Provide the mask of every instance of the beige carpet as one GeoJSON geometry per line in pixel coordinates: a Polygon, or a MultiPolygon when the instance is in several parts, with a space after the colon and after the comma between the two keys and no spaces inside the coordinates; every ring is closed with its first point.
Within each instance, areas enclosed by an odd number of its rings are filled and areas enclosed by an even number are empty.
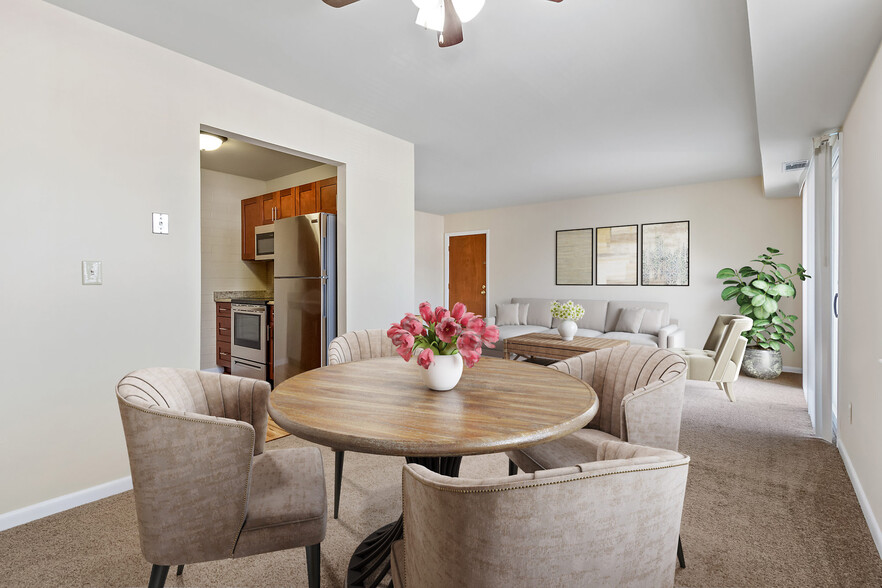
{"type": "MultiPolygon", "coordinates": [[[[692,456],[682,533],[688,569],[676,571],[677,586],[882,586],[882,566],[836,448],[812,437],[798,376],[786,375],[773,383],[741,378],[736,384],[737,403],[731,404],[713,384],[689,383],[680,449],[692,456]]],[[[132,497],[128,492],[0,533],[0,586],[146,586],[150,567],[140,556],[132,497]]],[[[364,536],[400,513],[400,459],[349,453],[346,458],[340,520],[329,520],[327,537],[322,546],[322,585],[327,588],[344,586],[346,564],[354,547],[364,536]]],[[[246,558],[188,566],[181,578],[170,575],[166,586],[306,586],[306,569],[303,549],[246,558]]],[[[476,477],[492,472],[504,475],[508,469],[504,455],[464,458],[461,475],[476,477]]],[[[307,445],[291,435],[268,444],[268,449],[307,445]]],[[[323,448],[329,491],[332,487],[332,452],[323,448]]]]}

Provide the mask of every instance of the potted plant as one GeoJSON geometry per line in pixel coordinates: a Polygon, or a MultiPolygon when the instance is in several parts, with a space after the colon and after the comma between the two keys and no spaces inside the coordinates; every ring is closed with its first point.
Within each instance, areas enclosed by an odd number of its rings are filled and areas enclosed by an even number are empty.
{"type": "Polygon", "coordinates": [[[803,281],[810,277],[800,263],[794,272],[788,264],[776,262],[774,258],[782,255],[778,249],[767,247],[766,252],[751,261],[759,266],[746,265],[737,270],[728,267],[720,270],[716,277],[725,281],[721,296],[723,300],[735,300],[739,307],[740,314],[753,319],[753,327],[744,334],[749,342],[743,362],[742,372],[752,377],[767,379],[778,377],[783,369],[780,351],[782,345],[795,351],[791,338],[795,332],[794,322],[799,318],[795,315],[789,315],[780,310],[778,302],[783,297],[795,298],[796,292],[793,277],[803,281]]]}

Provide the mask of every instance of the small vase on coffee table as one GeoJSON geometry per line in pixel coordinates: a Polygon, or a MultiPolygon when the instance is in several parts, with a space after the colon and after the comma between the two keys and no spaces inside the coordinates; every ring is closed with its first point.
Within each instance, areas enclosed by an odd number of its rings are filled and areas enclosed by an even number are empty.
{"type": "Polygon", "coordinates": [[[572,320],[567,319],[560,322],[558,330],[563,341],[572,341],[575,335],[578,328],[576,322],[572,320]]]}

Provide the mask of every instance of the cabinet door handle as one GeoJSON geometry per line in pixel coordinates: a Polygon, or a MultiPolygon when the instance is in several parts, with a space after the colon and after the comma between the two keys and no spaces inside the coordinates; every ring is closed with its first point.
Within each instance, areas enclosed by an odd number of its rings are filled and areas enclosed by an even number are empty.
{"type": "Polygon", "coordinates": [[[226,331],[230,330],[230,329],[222,327],[218,327],[218,330],[222,331],[226,331]]]}

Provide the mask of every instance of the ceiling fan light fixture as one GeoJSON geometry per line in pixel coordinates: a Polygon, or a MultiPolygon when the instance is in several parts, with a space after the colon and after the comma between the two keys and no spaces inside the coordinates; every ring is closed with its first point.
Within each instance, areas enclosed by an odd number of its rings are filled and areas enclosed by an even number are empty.
{"type": "Polygon", "coordinates": [[[219,148],[228,139],[224,137],[204,132],[200,132],[200,151],[213,151],[219,148]]]}
{"type": "MultiPolygon", "coordinates": [[[[413,2],[419,9],[416,21],[417,25],[427,29],[439,32],[443,31],[445,18],[444,15],[445,9],[443,0],[413,0],[413,2]]],[[[453,6],[462,23],[468,22],[475,18],[484,6],[486,0],[453,0],[453,6]]]]}

